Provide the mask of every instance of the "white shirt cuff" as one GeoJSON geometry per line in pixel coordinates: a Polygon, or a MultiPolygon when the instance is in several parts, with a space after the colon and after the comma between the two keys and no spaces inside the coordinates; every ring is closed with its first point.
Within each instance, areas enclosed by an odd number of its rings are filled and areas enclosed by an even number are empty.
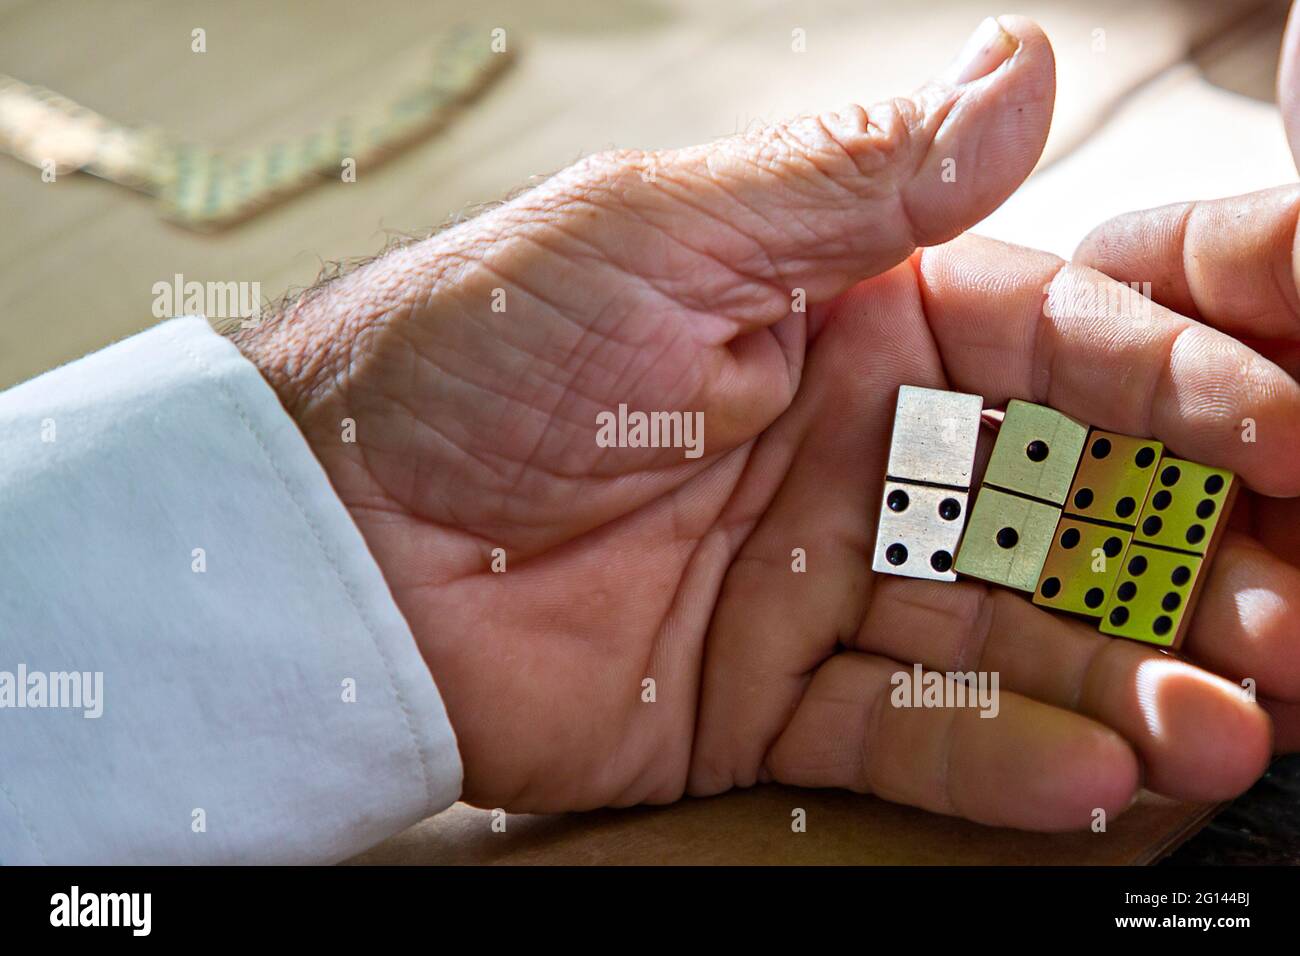
{"type": "Polygon", "coordinates": [[[365,542],[297,428],[257,370],[200,318],[175,319],[0,395],[0,863],[330,862],[348,857],[454,802],[461,789],[461,766],[454,736],[434,682],[365,542]]]}

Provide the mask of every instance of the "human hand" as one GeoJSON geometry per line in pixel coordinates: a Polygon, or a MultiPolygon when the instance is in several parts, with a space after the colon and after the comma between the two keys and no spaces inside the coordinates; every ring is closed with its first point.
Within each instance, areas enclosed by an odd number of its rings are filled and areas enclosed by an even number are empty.
{"type": "Polygon", "coordinates": [[[594,156],[487,214],[351,272],[237,339],[293,412],[374,553],[437,681],[459,741],[469,802],[525,812],[670,801],[765,780],[856,789],[989,823],[1047,829],[1086,826],[1094,808],[1120,811],[1140,781],[1172,795],[1217,800],[1247,787],[1268,759],[1269,720],[1228,682],[971,581],[948,585],[871,575],[870,554],[896,388],[907,383],[1043,401],[1104,427],[1160,437],[1184,455],[1233,468],[1263,492],[1300,493],[1300,475],[1283,467],[1287,441],[1255,451],[1222,438],[1228,419],[1245,408],[1276,435],[1300,440],[1300,394],[1287,376],[1230,339],[1202,329],[1179,340],[1209,343],[1172,366],[1159,346],[1188,321],[1162,311],[1158,332],[1130,340],[1115,316],[1044,315],[1042,290],[1050,281],[1049,305],[1102,278],[1043,255],[976,240],[913,256],[913,250],[949,240],[994,209],[1031,170],[1046,136],[1054,90],[1051,48],[1033,24],[1010,17],[973,47],[974,60],[908,99],[762,127],[706,147],[594,156]],[[914,661],[933,668],[1001,671],[1000,715],[888,707],[891,674],[914,661]],[[623,404],[634,411],[703,411],[703,456],[689,459],[680,448],[600,448],[596,416],[623,404]],[[1254,363],[1250,380],[1225,379],[1225,361],[1254,363]],[[808,572],[792,573],[791,549],[807,550],[808,572]],[[1117,387],[1141,382],[1146,405],[1117,387]],[[341,441],[344,420],[355,421],[355,443],[341,441]],[[506,554],[506,572],[491,571],[496,548],[506,554]]]}
{"type": "MultiPolygon", "coordinates": [[[[1300,377],[1300,253],[1296,244],[1300,202],[1300,186],[1294,184],[1214,201],[1184,202],[1118,216],[1095,228],[1076,250],[1074,260],[1138,288],[1149,282],[1149,296],[1156,302],[1243,341],[1284,370],[1293,382],[1300,377]]],[[[1182,651],[1199,665],[1235,680],[1251,679],[1273,721],[1278,752],[1300,751],[1300,540],[1300,501],[1248,491],[1238,499],[1232,525],[1207,582],[1207,595],[1182,651]]],[[[1300,161],[1300,16],[1294,6],[1284,41],[1278,79],[1278,97],[1292,154],[1300,161]]],[[[1250,437],[1288,462],[1291,473],[1300,473],[1300,453],[1289,430],[1277,435],[1256,430],[1250,437]]]]}

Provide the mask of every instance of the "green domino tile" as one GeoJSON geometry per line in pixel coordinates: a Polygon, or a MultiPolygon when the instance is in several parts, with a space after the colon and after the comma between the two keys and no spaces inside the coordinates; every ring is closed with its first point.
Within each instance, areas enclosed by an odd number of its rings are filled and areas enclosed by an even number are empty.
{"type": "Polygon", "coordinates": [[[1165,647],[1175,647],[1181,642],[1200,572],[1204,562],[1200,556],[1147,547],[1135,541],[1125,556],[1116,584],[1103,611],[1100,629],[1102,633],[1141,641],[1165,647]]]}
{"type": "Polygon", "coordinates": [[[1066,513],[1134,527],[1157,472],[1164,445],[1158,441],[1138,438],[1094,429],[1088,436],[1087,447],[1080,460],[1065,506],[1066,513]]]}
{"type": "Polygon", "coordinates": [[[1121,568],[1132,537],[1130,531],[1072,519],[1067,515],[1061,519],[1051,548],[1040,576],[1033,603],[1056,610],[1071,612],[1095,618],[1100,617],[1121,568]]]}
{"type": "Polygon", "coordinates": [[[981,488],[958,553],[955,568],[960,573],[1028,592],[1036,591],[1041,570],[1052,544],[1061,510],[1050,505],[1006,493],[986,485],[981,488]]]}
{"type": "Polygon", "coordinates": [[[1165,456],[1159,463],[1155,478],[1137,523],[1134,541],[1194,552],[1203,555],[1207,553],[1216,531],[1225,521],[1237,488],[1233,472],[1165,456]]]}
{"type": "Polygon", "coordinates": [[[984,478],[985,482],[998,488],[1064,505],[1087,435],[1087,427],[1053,409],[1014,399],[1008,405],[984,478]]]}

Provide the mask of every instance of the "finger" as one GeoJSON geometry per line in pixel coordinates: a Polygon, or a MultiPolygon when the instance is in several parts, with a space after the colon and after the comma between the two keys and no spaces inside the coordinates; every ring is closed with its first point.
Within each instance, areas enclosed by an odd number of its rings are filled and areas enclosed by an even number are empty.
{"type": "Polygon", "coordinates": [[[752,483],[775,489],[765,476],[782,476],[778,491],[734,503],[722,521],[742,534],[751,529],[725,580],[707,640],[702,692],[689,788],[697,796],[755,783],[764,754],[787,721],[813,669],[857,630],[868,595],[873,514],[866,502],[879,499],[884,449],[888,446],[897,385],[904,382],[942,385],[938,362],[921,316],[912,270],[904,266],[857,286],[834,303],[825,330],[810,350],[804,382],[792,407],[759,441],[746,475],[752,483]],[[805,569],[795,569],[795,548],[802,550],[805,569]]]}
{"type": "Polygon", "coordinates": [[[918,660],[936,670],[999,672],[1004,688],[1056,706],[1072,708],[1119,731],[1141,756],[1150,789],[1184,799],[1208,800],[1229,798],[1249,786],[1267,764],[1268,727],[1261,713],[1242,698],[1240,689],[1199,669],[1133,643],[1106,638],[1087,625],[1042,611],[1015,595],[973,585],[946,588],[941,595],[931,585],[919,585],[903,598],[890,580],[877,588],[859,648],[887,653],[898,634],[926,634],[926,639],[908,642],[918,660]]]}
{"type": "Polygon", "coordinates": [[[1300,567],[1300,502],[1293,499],[1282,499],[1256,497],[1247,499],[1246,508],[1236,507],[1233,512],[1244,510],[1250,517],[1248,529],[1252,535],[1276,555],[1296,567],[1300,567]]]}
{"type": "Polygon", "coordinates": [[[776,286],[787,303],[790,289],[804,289],[812,302],[826,301],[860,280],[900,263],[917,246],[944,242],[992,212],[1033,169],[1047,136],[1054,96],[1054,58],[1044,34],[1031,22],[1018,16],[984,22],[951,70],[913,95],[760,126],[720,142],[652,155],[654,189],[633,186],[622,197],[653,221],[673,224],[690,244],[707,244],[709,254],[743,276],[776,286]]]}
{"type": "Polygon", "coordinates": [[[1191,659],[1237,681],[1252,679],[1260,694],[1286,701],[1300,701],[1300,569],[1282,560],[1249,536],[1229,531],[1218,549],[1183,649],[1191,659]]]}
{"type": "Polygon", "coordinates": [[[1147,787],[1159,793],[1188,800],[1225,800],[1247,789],[1266,767],[1271,744],[1267,717],[1231,683],[1139,644],[1102,635],[1090,625],[1040,609],[1017,595],[969,581],[950,585],[883,577],[877,581],[855,650],[891,656],[902,655],[938,672],[998,672],[1002,689],[1089,717],[1119,732],[1141,757],[1147,787]]]}
{"type": "MultiPolygon", "coordinates": [[[[490,340],[524,344],[522,355],[560,355],[562,384],[572,383],[550,419],[566,421],[546,436],[548,448],[584,441],[570,423],[592,420],[592,397],[614,394],[629,407],[700,410],[709,424],[709,452],[726,451],[751,439],[787,408],[800,376],[807,314],[864,277],[880,273],[906,258],[916,245],[943,241],[989,214],[1032,169],[1047,135],[1054,93],[1054,66],[1050,47],[1038,27],[1020,17],[987,22],[955,68],[911,97],[756,127],[746,133],[702,146],[652,152],[618,151],[591,156],[497,209],[391,259],[408,263],[415,279],[402,285],[403,297],[422,303],[428,278],[475,249],[477,266],[456,271],[455,298],[487,302],[497,293],[535,305],[537,320],[490,319],[490,340]]],[[[651,449],[617,459],[649,470],[666,467],[671,450],[651,449]]],[[[438,323],[434,336],[456,335],[460,326],[438,323]]],[[[650,493],[663,491],[657,474],[645,483],[650,493]]]]}
{"type": "Polygon", "coordinates": [[[991,405],[1015,396],[1048,405],[1096,426],[1128,434],[1153,436],[1165,442],[1174,454],[1236,471],[1254,490],[1276,496],[1300,495],[1300,386],[1280,368],[1234,338],[1133,295],[1129,289],[1089,268],[1063,263],[1054,256],[969,236],[915,257],[925,312],[954,389],[982,394],[991,405]],[[1267,441],[1243,442],[1242,429],[1247,418],[1267,441]]]}
{"type": "Polygon", "coordinates": [[[893,707],[894,674],[911,679],[913,669],[879,656],[849,652],[833,657],[818,669],[790,722],[768,755],[766,769],[775,780],[799,786],[846,788],[991,825],[1053,831],[1089,826],[1098,808],[1109,816],[1123,811],[1135,797],[1139,779],[1137,759],[1121,736],[1089,719],[1000,689],[995,717],[985,720],[978,709],[967,707],[893,707]]]}
{"type": "Polygon", "coordinates": [[[1120,215],[1095,228],[1081,243],[1073,260],[1142,289],[1149,283],[1149,296],[1168,308],[1240,337],[1300,339],[1300,295],[1296,291],[1295,228],[1300,207],[1300,186],[1287,186],[1225,199],[1182,203],[1120,215]]]}

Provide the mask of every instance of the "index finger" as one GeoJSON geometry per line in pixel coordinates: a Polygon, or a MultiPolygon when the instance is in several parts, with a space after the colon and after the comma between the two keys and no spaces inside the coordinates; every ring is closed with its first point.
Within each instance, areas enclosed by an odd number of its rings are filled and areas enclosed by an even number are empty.
{"type": "Polygon", "coordinates": [[[1182,203],[1120,215],[1098,226],[1080,243],[1073,260],[1091,266],[1118,280],[1146,282],[1152,299],[1232,335],[1300,341],[1300,293],[1297,289],[1295,246],[1297,219],[1300,214],[1300,186],[1290,185],[1230,198],[1182,203]]]}
{"type": "Polygon", "coordinates": [[[1090,268],[1066,263],[1055,256],[969,235],[914,256],[924,310],[953,389],[981,394],[990,404],[1018,398],[1050,406],[1097,427],[1162,440],[1174,454],[1236,472],[1252,489],[1271,496],[1300,495],[1300,386],[1278,366],[1234,338],[1141,297],[1134,290],[1090,268]]]}

